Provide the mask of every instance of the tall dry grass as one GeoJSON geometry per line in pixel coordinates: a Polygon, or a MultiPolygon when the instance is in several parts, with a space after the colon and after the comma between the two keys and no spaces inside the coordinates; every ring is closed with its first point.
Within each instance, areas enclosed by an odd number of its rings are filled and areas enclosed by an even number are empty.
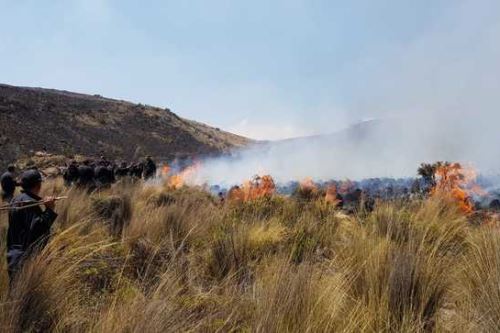
{"type": "MultiPolygon", "coordinates": [[[[57,204],[59,215],[51,240],[45,249],[26,263],[22,272],[9,291],[4,254],[0,259],[0,328],[4,332],[305,332],[498,332],[500,319],[500,235],[497,230],[469,225],[465,217],[444,197],[435,197],[426,201],[378,203],[373,212],[359,210],[356,216],[347,216],[318,198],[306,200],[279,197],[265,198],[250,203],[221,203],[201,189],[172,189],[134,184],[117,184],[109,189],[90,194],[74,189],[66,190],[59,180],[45,184],[46,194],[67,194],[70,198],[57,204]]],[[[5,249],[6,214],[0,216],[0,246],[5,249]]]]}

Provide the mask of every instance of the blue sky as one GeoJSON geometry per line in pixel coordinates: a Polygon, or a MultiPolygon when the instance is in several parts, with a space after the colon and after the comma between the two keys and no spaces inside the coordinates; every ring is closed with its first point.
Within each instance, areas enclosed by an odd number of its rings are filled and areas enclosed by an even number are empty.
{"type": "Polygon", "coordinates": [[[366,118],[376,118],[414,112],[419,107],[439,112],[485,76],[477,76],[477,71],[491,74],[482,85],[492,89],[491,94],[480,92],[477,97],[490,100],[498,80],[497,56],[499,9],[498,1],[444,0],[265,1],[158,1],[100,0],[0,0],[0,82],[17,85],[47,87],[101,95],[170,108],[179,115],[259,139],[271,139],[330,132],[366,118]]]}

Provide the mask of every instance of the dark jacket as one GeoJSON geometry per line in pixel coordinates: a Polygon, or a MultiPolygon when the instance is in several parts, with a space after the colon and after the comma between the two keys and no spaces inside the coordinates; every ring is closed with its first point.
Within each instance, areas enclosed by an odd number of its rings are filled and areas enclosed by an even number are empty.
{"type": "MultiPolygon", "coordinates": [[[[50,230],[53,223],[58,215],[51,209],[42,210],[40,206],[36,206],[24,209],[14,210],[9,211],[9,224],[7,236],[7,258],[9,275],[12,277],[13,273],[18,270],[23,258],[36,248],[42,248],[46,243],[50,234],[50,230]]],[[[34,194],[24,192],[14,198],[11,203],[11,206],[18,207],[29,205],[29,202],[34,202],[42,199],[34,194]]]]}
{"type": "Polygon", "coordinates": [[[130,176],[138,178],[141,178],[143,173],[144,165],[141,163],[137,164],[136,164],[130,167],[129,170],[130,176]]]}
{"type": "Polygon", "coordinates": [[[114,174],[113,170],[108,166],[100,165],[96,167],[95,172],[95,177],[97,181],[99,186],[107,186],[111,184],[115,181],[114,174]]]}
{"type": "Polygon", "coordinates": [[[12,195],[15,191],[15,189],[17,185],[17,183],[12,173],[7,171],[8,172],[3,173],[0,178],[0,184],[2,188],[4,194],[12,195]]]}
{"type": "Polygon", "coordinates": [[[65,181],[68,186],[78,181],[79,175],[78,166],[74,164],[70,164],[66,170],[63,175],[63,177],[65,181]]]}
{"type": "Polygon", "coordinates": [[[79,176],[78,184],[82,186],[87,186],[94,185],[95,176],[94,169],[90,166],[86,165],[82,165],[78,168],[79,176]]]}
{"type": "Polygon", "coordinates": [[[120,167],[115,170],[115,177],[119,178],[127,176],[129,172],[129,168],[127,167],[120,167]]]}
{"type": "Polygon", "coordinates": [[[144,178],[147,179],[154,177],[156,174],[156,169],[157,169],[156,165],[152,159],[147,159],[145,164],[144,171],[144,178]]]}

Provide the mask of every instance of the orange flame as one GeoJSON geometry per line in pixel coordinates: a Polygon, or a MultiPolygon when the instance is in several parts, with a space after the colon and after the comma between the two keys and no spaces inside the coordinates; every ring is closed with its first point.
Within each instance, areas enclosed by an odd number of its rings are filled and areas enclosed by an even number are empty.
{"type": "Polygon", "coordinates": [[[462,212],[469,214],[473,212],[474,208],[470,193],[482,193],[484,192],[478,185],[474,183],[477,177],[476,171],[471,168],[465,168],[459,163],[446,163],[437,167],[435,174],[436,176],[436,186],[431,191],[431,195],[434,195],[438,193],[449,193],[455,201],[462,212]]]}
{"type": "Polygon", "coordinates": [[[312,195],[314,195],[318,193],[318,188],[317,186],[312,179],[313,178],[307,178],[303,180],[299,183],[300,190],[303,192],[306,192],[312,195]]]}
{"type": "Polygon", "coordinates": [[[227,195],[228,201],[233,202],[241,202],[245,201],[245,194],[241,187],[237,186],[233,186],[228,192],[227,195]]]}
{"type": "Polygon", "coordinates": [[[194,176],[201,167],[201,163],[197,162],[192,165],[186,168],[179,173],[170,175],[171,169],[167,166],[168,169],[164,169],[163,171],[168,171],[164,174],[167,174],[166,181],[167,186],[172,188],[177,189],[181,188],[187,184],[194,176]]]}
{"type": "Polygon", "coordinates": [[[168,186],[174,188],[174,189],[178,189],[184,186],[185,182],[184,179],[181,174],[177,174],[169,177],[167,183],[168,186]]]}
{"type": "Polygon", "coordinates": [[[327,186],[325,197],[325,201],[330,204],[337,205],[341,203],[341,199],[340,201],[338,197],[337,187],[335,184],[331,184],[327,186]]]}
{"type": "Polygon", "coordinates": [[[276,191],[276,187],[275,183],[273,179],[270,175],[265,175],[263,176],[256,176],[251,180],[247,181],[241,186],[235,186],[230,189],[227,196],[229,201],[238,202],[243,202],[255,200],[259,198],[272,196],[276,191]]]}

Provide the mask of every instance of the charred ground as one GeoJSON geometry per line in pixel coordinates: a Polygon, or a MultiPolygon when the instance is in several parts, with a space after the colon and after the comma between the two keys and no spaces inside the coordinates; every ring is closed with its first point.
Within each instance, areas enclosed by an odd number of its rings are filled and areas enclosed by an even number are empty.
{"type": "Polygon", "coordinates": [[[247,145],[251,140],[193,121],[184,119],[167,109],[106,98],[98,95],[89,95],[49,89],[20,87],[0,84],[0,167],[45,147],[52,153],[68,155],[79,154],[94,156],[103,152],[111,158],[120,158],[131,159],[141,157],[147,154],[159,159],[167,159],[217,154],[225,152],[233,148],[247,145]]]}

